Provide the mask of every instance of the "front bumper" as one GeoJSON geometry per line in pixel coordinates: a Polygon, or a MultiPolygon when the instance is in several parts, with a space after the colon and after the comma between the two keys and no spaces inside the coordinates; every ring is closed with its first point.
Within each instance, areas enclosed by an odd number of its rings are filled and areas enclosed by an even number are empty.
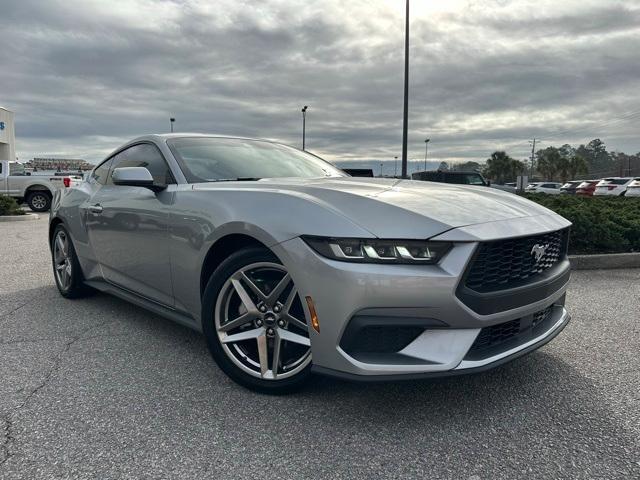
{"type": "Polygon", "coordinates": [[[468,307],[455,293],[477,246],[475,242],[457,243],[439,265],[385,265],[344,263],[321,257],[312,250],[299,237],[277,245],[272,248],[287,268],[295,282],[301,298],[309,296],[313,299],[320,324],[320,333],[311,329],[310,334],[314,369],[318,372],[350,378],[377,380],[449,375],[486,369],[526,353],[542,345],[559,333],[570,319],[563,305],[568,279],[565,271],[561,283],[556,279],[552,290],[545,290],[544,297],[530,303],[494,313],[481,314],[468,307]],[[353,319],[362,317],[375,321],[421,326],[425,330],[406,345],[395,355],[357,355],[345,348],[344,338],[349,335],[349,326],[353,319]],[[518,344],[481,359],[465,358],[482,329],[522,318],[529,318],[554,305],[547,329],[518,344]]]}

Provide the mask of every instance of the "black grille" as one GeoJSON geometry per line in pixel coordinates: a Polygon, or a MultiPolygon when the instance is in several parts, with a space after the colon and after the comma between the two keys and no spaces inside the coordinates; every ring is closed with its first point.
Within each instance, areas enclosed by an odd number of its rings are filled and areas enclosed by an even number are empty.
{"type": "Polygon", "coordinates": [[[526,342],[542,334],[551,327],[553,309],[553,305],[527,317],[484,328],[480,332],[478,336],[465,357],[466,360],[479,360],[490,357],[526,342]]]}
{"type": "Polygon", "coordinates": [[[347,352],[352,354],[359,353],[394,353],[400,351],[415,339],[424,331],[424,327],[402,326],[375,326],[369,325],[361,329],[354,340],[350,345],[344,345],[347,352]]]}
{"type": "Polygon", "coordinates": [[[465,286],[472,290],[483,293],[501,290],[515,286],[534,279],[539,274],[551,268],[562,260],[566,255],[568,239],[568,229],[541,235],[490,242],[481,244],[466,277],[465,286]],[[537,261],[534,252],[534,246],[544,246],[544,254],[537,261]]]}

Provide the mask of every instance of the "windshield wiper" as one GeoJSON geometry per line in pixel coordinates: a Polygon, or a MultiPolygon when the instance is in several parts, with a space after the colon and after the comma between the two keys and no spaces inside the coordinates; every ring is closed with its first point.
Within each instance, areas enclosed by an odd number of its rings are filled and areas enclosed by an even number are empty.
{"type": "Polygon", "coordinates": [[[236,178],[216,179],[207,179],[208,182],[223,182],[242,181],[257,181],[262,179],[258,177],[238,177],[236,178]]]}

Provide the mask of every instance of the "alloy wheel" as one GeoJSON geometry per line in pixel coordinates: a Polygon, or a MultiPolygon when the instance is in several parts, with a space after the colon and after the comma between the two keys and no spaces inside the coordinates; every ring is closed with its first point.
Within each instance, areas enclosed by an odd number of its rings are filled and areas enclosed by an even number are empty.
{"type": "Polygon", "coordinates": [[[248,265],[238,270],[228,278],[221,289],[216,302],[214,316],[216,331],[224,352],[232,362],[245,372],[255,377],[268,380],[276,380],[290,377],[303,370],[311,361],[310,339],[304,312],[297,290],[289,274],[282,265],[270,262],[261,262],[248,265]]]}
{"type": "Polygon", "coordinates": [[[46,207],[47,203],[47,199],[45,195],[41,194],[35,194],[31,199],[31,205],[36,209],[43,209],[46,207]]]}
{"type": "Polygon", "coordinates": [[[54,253],[54,264],[56,279],[63,290],[67,290],[70,287],[72,279],[72,265],[69,253],[69,239],[64,231],[60,230],[56,234],[53,247],[54,253]]]}

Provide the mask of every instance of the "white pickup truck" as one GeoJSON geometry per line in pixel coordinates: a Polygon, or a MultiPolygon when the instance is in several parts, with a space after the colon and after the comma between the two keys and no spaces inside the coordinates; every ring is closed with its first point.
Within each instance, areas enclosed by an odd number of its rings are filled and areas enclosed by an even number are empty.
{"type": "Polygon", "coordinates": [[[26,202],[30,209],[37,212],[44,212],[50,209],[53,194],[57,189],[71,187],[82,181],[82,177],[74,175],[39,175],[26,172],[24,167],[21,163],[14,161],[0,160],[0,195],[7,195],[16,198],[19,203],[26,202]]]}

